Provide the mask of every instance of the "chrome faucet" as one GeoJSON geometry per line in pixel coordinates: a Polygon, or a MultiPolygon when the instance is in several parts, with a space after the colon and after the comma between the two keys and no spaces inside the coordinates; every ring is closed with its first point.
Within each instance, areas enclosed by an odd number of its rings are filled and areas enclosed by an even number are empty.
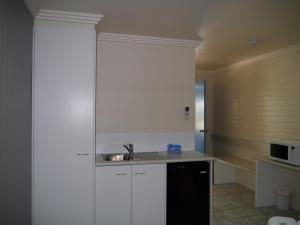
{"type": "Polygon", "coordinates": [[[126,150],[129,152],[130,156],[130,159],[133,160],[134,149],[134,145],[130,143],[126,144],[124,144],[123,147],[127,149],[126,150]]]}

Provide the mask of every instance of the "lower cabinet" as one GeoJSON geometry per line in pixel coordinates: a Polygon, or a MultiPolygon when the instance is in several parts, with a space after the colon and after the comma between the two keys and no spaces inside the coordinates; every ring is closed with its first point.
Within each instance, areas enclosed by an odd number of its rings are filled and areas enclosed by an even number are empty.
{"type": "Polygon", "coordinates": [[[144,165],[120,166],[104,166],[96,168],[96,224],[99,225],[166,225],[166,164],[142,164],[144,165]]]}
{"type": "Polygon", "coordinates": [[[166,164],[148,164],[146,165],[136,165],[132,166],[132,225],[165,225],[166,217],[166,196],[165,192],[166,188],[166,164]]]}
{"type": "Polygon", "coordinates": [[[96,225],[131,225],[131,166],[104,166],[102,167],[97,167],[96,170],[96,225]]]}

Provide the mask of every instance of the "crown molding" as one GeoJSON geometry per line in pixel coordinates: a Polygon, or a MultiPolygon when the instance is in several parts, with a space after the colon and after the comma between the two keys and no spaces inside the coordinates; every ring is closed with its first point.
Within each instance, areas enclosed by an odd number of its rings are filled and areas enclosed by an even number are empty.
{"type": "Polygon", "coordinates": [[[273,51],[262,55],[244,60],[233,64],[228,66],[223,67],[213,70],[214,74],[218,74],[222,73],[235,69],[243,67],[249,65],[257,63],[264,61],[270,60],[274,58],[289,54],[300,51],[300,44],[296,44],[288,47],[273,51]]]}
{"type": "Polygon", "coordinates": [[[73,12],[65,11],[53,10],[41,9],[39,4],[37,0],[23,0],[26,4],[34,19],[39,20],[49,20],[56,21],[71,22],[89,24],[93,24],[95,25],[99,23],[103,17],[103,15],[99,14],[92,14],[73,12]]]}
{"type": "Polygon", "coordinates": [[[93,24],[95,25],[99,23],[103,17],[102,15],[98,14],[91,14],[72,12],[63,11],[51,10],[41,9],[37,14],[35,18],[37,20],[50,20],[55,21],[72,22],[89,24],[93,24]]]}
{"type": "Polygon", "coordinates": [[[149,44],[156,45],[169,46],[184,47],[195,48],[200,45],[201,41],[190,40],[174,39],[145,36],[133,35],[122,34],[110,33],[100,33],[97,38],[98,41],[122,42],[130,43],[149,44]]]}

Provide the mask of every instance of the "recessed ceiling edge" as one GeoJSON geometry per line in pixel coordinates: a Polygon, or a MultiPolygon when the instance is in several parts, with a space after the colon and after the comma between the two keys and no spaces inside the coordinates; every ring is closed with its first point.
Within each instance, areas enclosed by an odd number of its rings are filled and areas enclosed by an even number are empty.
{"type": "Polygon", "coordinates": [[[98,34],[97,40],[100,41],[124,42],[131,43],[149,44],[166,46],[170,46],[185,47],[194,48],[198,47],[201,43],[201,41],[191,40],[178,39],[166,38],[154,37],[150,36],[132,35],[125,34],[109,33],[102,33],[102,32],[98,34]]]}
{"type": "Polygon", "coordinates": [[[37,1],[35,0],[24,0],[24,1],[26,5],[33,17],[34,18],[35,18],[40,9],[40,7],[37,1]]]}

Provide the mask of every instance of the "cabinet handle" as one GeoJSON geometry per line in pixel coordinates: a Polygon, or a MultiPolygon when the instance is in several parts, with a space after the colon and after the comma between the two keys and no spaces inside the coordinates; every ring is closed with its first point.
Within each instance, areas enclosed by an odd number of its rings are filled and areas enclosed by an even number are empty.
{"type": "Polygon", "coordinates": [[[141,175],[146,174],[146,172],[135,172],[136,175],[141,175]]]}
{"type": "Polygon", "coordinates": [[[200,171],[200,174],[207,174],[207,171],[200,171]]]}
{"type": "Polygon", "coordinates": [[[88,156],[90,154],[86,153],[78,153],[75,155],[80,156],[88,156]]]}
{"type": "Polygon", "coordinates": [[[120,176],[124,176],[128,174],[129,173],[118,173],[115,175],[120,176]]]}

